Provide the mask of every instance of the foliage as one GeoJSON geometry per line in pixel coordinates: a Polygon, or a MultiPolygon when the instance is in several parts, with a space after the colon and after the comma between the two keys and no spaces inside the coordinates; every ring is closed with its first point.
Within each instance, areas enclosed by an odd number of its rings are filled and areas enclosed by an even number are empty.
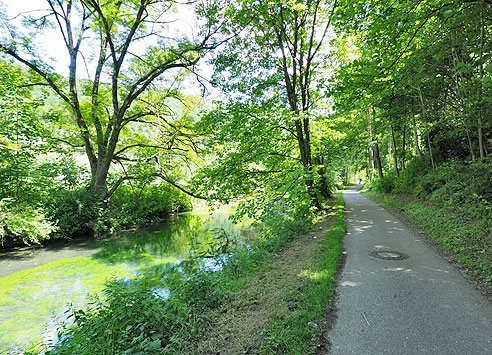
{"type": "Polygon", "coordinates": [[[149,185],[141,187],[136,191],[132,186],[127,185],[120,187],[116,193],[112,196],[111,202],[107,213],[112,216],[118,226],[127,227],[147,224],[165,219],[170,212],[185,212],[191,210],[191,204],[189,196],[181,192],[165,183],[158,185],[149,185]]]}
{"type": "Polygon", "coordinates": [[[347,1],[339,2],[335,18],[335,30],[339,36],[335,43],[337,59],[341,64],[332,79],[332,89],[336,115],[348,117],[357,131],[351,133],[357,140],[347,142],[348,150],[360,153],[354,156],[359,175],[368,177],[370,181],[366,185],[371,191],[405,209],[406,213],[420,222],[435,239],[477,273],[484,275],[484,269],[489,267],[490,243],[490,183],[492,175],[490,156],[492,139],[490,68],[492,48],[489,39],[492,29],[492,8],[484,1],[347,1]],[[396,194],[393,198],[385,193],[396,194]]]}
{"type": "Polygon", "coordinates": [[[336,41],[338,62],[343,63],[337,70],[333,82],[333,96],[338,114],[352,114],[363,127],[359,131],[360,141],[365,142],[367,149],[362,159],[368,176],[372,178],[378,158],[382,163],[382,175],[392,169],[397,176],[413,157],[425,155],[430,168],[451,159],[469,160],[482,159],[490,153],[491,125],[490,116],[490,55],[492,48],[487,40],[492,28],[491,8],[482,1],[422,1],[418,3],[410,1],[341,1],[337,11],[335,28],[340,38],[336,41]]]}
{"type": "Polygon", "coordinates": [[[17,244],[38,244],[50,238],[53,232],[58,230],[56,223],[50,219],[40,202],[48,195],[49,189],[61,183],[53,180],[62,168],[61,164],[52,164],[49,157],[50,149],[43,140],[43,136],[49,132],[46,121],[40,119],[42,115],[39,110],[43,103],[42,96],[23,86],[30,75],[8,61],[0,61],[0,215],[0,237],[2,247],[17,244]]]}
{"type": "Polygon", "coordinates": [[[396,176],[393,174],[388,174],[381,178],[377,177],[370,181],[365,187],[371,190],[375,190],[376,191],[385,193],[389,193],[394,190],[395,186],[395,180],[396,176]]]}
{"type": "Polygon", "coordinates": [[[259,353],[266,354],[276,353],[305,354],[314,353],[317,345],[313,340],[318,338],[319,328],[310,326],[309,323],[322,318],[331,301],[330,295],[334,293],[336,282],[336,275],[342,250],[342,240],[345,234],[344,200],[341,193],[338,193],[338,204],[333,207],[335,214],[335,224],[328,232],[317,264],[306,272],[309,276],[302,287],[291,302],[292,306],[289,311],[282,314],[278,314],[264,331],[264,335],[267,340],[261,346],[259,353]]]}
{"type": "MultiPolygon", "coordinates": [[[[229,19],[221,30],[224,35],[236,34],[212,60],[215,68],[213,83],[230,95],[229,104],[219,108],[215,114],[218,117],[226,115],[237,124],[239,115],[251,123],[243,130],[244,134],[262,140],[268,140],[271,145],[262,144],[263,156],[251,161],[243,161],[245,165],[269,165],[266,161],[274,159],[273,155],[277,155],[276,160],[283,156],[291,163],[297,165],[294,169],[298,171],[294,174],[295,184],[292,183],[292,176],[286,178],[288,184],[293,185],[305,184],[312,204],[315,208],[320,208],[318,192],[328,196],[330,192],[327,184],[316,184],[315,180],[320,170],[316,168],[323,163],[314,159],[311,139],[313,124],[320,113],[325,111],[326,105],[320,94],[321,83],[326,72],[326,55],[325,44],[331,19],[330,15],[331,1],[270,1],[266,3],[247,0],[228,2],[224,10],[229,19]],[[259,136],[254,133],[259,128],[265,133],[259,136]],[[286,145],[290,145],[289,151],[285,151],[286,145]],[[303,171],[302,177],[299,171],[303,171]]],[[[244,141],[241,136],[237,141],[241,151],[245,151],[244,141]]],[[[268,178],[268,170],[263,170],[259,176],[268,178]]],[[[322,170],[320,175],[324,178],[322,170]]]]}
{"type": "Polygon", "coordinates": [[[43,241],[50,238],[51,234],[59,228],[47,218],[41,209],[28,204],[14,204],[14,201],[6,199],[0,200],[0,242],[2,247],[23,243],[28,245],[35,244],[39,244],[43,241]]]}
{"type": "Polygon", "coordinates": [[[59,100],[58,107],[64,107],[71,117],[71,125],[65,130],[57,132],[57,138],[70,146],[83,148],[90,168],[90,193],[109,198],[122,182],[135,176],[126,173],[136,161],[158,170],[161,177],[168,177],[177,156],[186,156],[197,149],[194,135],[180,122],[174,122],[172,109],[168,105],[168,98],[181,98],[176,86],[182,81],[185,72],[193,72],[200,59],[220,44],[215,38],[215,34],[220,25],[220,10],[204,1],[199,10],[208,14],[207,19],[201,19],[199,28],[190,35],[179,26],[173,26],[174,37],[169,37],[169,29],[179,6],[193,10],[193,2],[184,4],[174,1],[125,0],[114,3],[103,3],[97,0],[57,1],[47,0],[47,9],[40,12],[19,14],[23,25],[16,28],[16,21],[9,21],[2,16],[0,24],[0,53],[14,59],[35,73],[29,83],[33,85],[46,85],[59,100]],[[33,39],[50,31],[55,30],[70,63],[66,77],[52,71],[50,59],[36,47],[33,39]],[[117,177],[108,189],[108,178],[111,166],[116,163],[122,168],[117,177]]]}
{"type": "Polygon", "coordinates": [[[432,170],[426,170],[427,163],[414,160],[400,177],[390,176],[382,180],[378,179],[367,186],[376,191],[385,193],[396,192],[408,193],[422,200],[427,201],[451,211],[456,211],[474,219],[489,219],[490,205],[492,198],[491,179],[492,163],[488,160],[465,163],[458,160],[445,162],[432,170]]]}
{"type": "Polygon", "coordinates": [[[309,178],[296,154],[296,141],[292,139],[292,133],[283,128],[289,118],[288,113],[280,111],[264,112],[260,107],[238,104],[222,105],[201,118],[196,128],[207,137],[204,142],[208,148],[210,163],[197,171],[193,181],[195,190],[212,200],[227,202],[233,199],[243,199],[238,210],[238,216],[245,215],[261,220],[264,214],[274,210],[309,209],[310,197],[304,181],[309,178]]]}
{"type": "Polygon", "coordinates": [[[85,235],[92,235],[94,231],[94,227],[101,215],[102,211],[100,205],[102,201],[93,195],[89,194],[85,188],[81,188],[74,190],[59,189],[51,191],[51,197],[44,203],[51,219],[56,222],[59,227],[59,232],[65,237],[77,237],[85,235]]]}
{"type": "Polygon", "coordinates": [[[149,185],[141,187],[136,191],[129,186],[123,186],[114,194],[108,209],[102,207],[103,201],[89,192],[84,188],[73,190],[60,189],[51,191],[51,197],[45,202],[45,206],[51,220],[56,221],[59,228],[59,233],[69,237],[106,234],[117,229],[144,225],[164,220],[170,213],[178,211],[189,211],[191,207],[189,197],[166,184],[160,185],[149,185]]]}
{"type": "MultiPolygon", "coordinates": [[[[8,200],[8,211],[2,212],[2,245],[7,246],[22,243],[31,244],[57,237],[70,237],[106,233],[116,228],[136,225],[164,218],[166,214],[172,211],[189,209],[189,200],[180,192],[171,187],[145,188],[155,177],[157,171],[141,162],[148,159],[149,148],[137,152],[135,162],[128,165],[123,177],[143,175],[147,177],[132,183],[142,196],[121,193],[117,204],[111,211],[103,212],[104,201],[87,191],[83,168],[80,162],[80,151],[69,144],[60,144],[54,132],[67,132],[66,113],[57,100],[40,89],[28,84],[33,80],[32,74],[7,61],[0,61],[0,170],[0,198],[8,200]]],[[[186,104],[168,99],[164,105],[175,114],[174,127],[187,134],[186,127],[195,118],[198,102],[186,104]]],[[[167,181],[176,180],[187,172],[182,163],[192,163],[193,155],[183,151],[175,155],[159,155],[159,165],[175,163],[179,166],[166,176],[167,181]]],[[[153,139],[152,132],[144,132],[137,127],[126,125],[122,141],[132,144],[127,138],[136,137],[149,140],[153,139]]],[[[117,177],[112,177],[116,184],[124,182],[117,177]]],[[[154,139],[166,139],[162,134],[154,139]]],[[[153,150],[151,154],[155,155],[159,151],[153,150]]],[[[74,143],[76,138],[71,137],[74,143]]]]}
{"type": "Polygon", "coordinates": [[[42,104],[42,100],[33,98],[31,90],[22,87],[29,77],[16,66],[6,61],[0,61],[0,190],[0,194],[4,197],[18,197],[28,194],[31,188],[29,183],[32,172],[31,164],[35,161],[36,155],[45,151],[41,139],[42,135],[46,130],[43,123],[39,119],[38,107],[42,104]]]}

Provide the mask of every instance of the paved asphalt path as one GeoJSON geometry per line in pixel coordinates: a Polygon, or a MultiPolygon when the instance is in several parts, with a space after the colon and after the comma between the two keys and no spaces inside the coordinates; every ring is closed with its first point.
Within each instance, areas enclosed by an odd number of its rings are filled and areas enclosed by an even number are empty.
{"type": "MultiPolygon", "coordinates": [[[[337,310],[338,318],[333,329],[325,334],[331,341],[331,355],[367,354],[395,354],[492,355],[492,307],[463,277],[454,267],[436,253],[434,249],[404,226],[400,221],[377,204],[365,198],[356,191],[361,185],[357,185],[343,192],[346,206],[347,232],[344,242],[347,258],[338,288],[337,310]],[[409,257],[403,260],[387,260],[375,258],[370,252],[390,251],[404,253],[409,257]]],[[[381,254],[387,257],[394,254],[381,254]]]]}

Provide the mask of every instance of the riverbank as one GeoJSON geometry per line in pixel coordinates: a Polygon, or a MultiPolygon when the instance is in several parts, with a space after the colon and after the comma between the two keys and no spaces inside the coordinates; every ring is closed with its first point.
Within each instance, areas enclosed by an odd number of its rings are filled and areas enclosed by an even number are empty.
{"type": "Polygon", "coordinates": [[[312,353],[316,351],[320,329],[318,324],[330,302],[335,284],[335,276],[341,253],[341,241],[345,232],[342,195],[330,203],[328,214],[307,232],[310,222],[297,219],[286,219],[275,227],[275,233],[252,245],[237,248],[233,253],[219,254],[214,257],[192,259],[173,265],[155,265],[149,268],[139,277],[129,280],[117,280],[108,284],[105,290],[106,300],[95,304],[89,312],[75,310],[74,315],[76,327],[66,329],[61,341],[48,353],[53,354],[71,353],[83,348],[87,353],[108,352],[142,352],[148,354],[207,352],[222,349],[222,353],[234,353],[244,351],[256,353],[312,353]]]}
{"type": "Polygon", "coordinates": [[[255,234],[250,222],[246,220],[234,225],[227,217],[234,211],[234,206],[224,206],[211,213],[206,209],[196,210],[192,213],[171,216],[166,223],[157,224],[141,229],[118,234],[109,239],[99,240],[89,238],[63,242],[54,242],[44,247],[20,247],[0,254],[0,354],[14,354],[23,353],[22,349],[30,343],[42,347],[55,340],[60,321],[64,321],[70,313],[66,313],[72,307],[87,310],[89,300],[88,296],[105,298],[103,291],[107,281],[113,279],[131,279],[145,272],[148,268],[178,262],[188,257],[192,253],[198,254],[207,249],[210,242],[216,239],[219,244],[224,242],[221,238],[224,233],[230,243],[250,243],[255,234]],[[218,230],[223,234],[217,236],[218,230]]]}
{"type": "Polygon", "coordinates": [[[200,331],[200,336],[189,341],[184,349],[184,353],[197,354],[213,353],[230,354],[248,353],[263,354],[305,354],[314,353],[318,345],[319,332],[323,314],[330,304],[336,281],[336,274],[340,259],[345,228],[343,205],[343,199],[340,195],[337,203],[331,207],[331,211],[322,217],[313,227],[310,232],[296,238],[283,246],[272,255],[272,261],[242,289],[232,295],[227,302],[217,309],[212,311],[208,321],[200,331]]]}

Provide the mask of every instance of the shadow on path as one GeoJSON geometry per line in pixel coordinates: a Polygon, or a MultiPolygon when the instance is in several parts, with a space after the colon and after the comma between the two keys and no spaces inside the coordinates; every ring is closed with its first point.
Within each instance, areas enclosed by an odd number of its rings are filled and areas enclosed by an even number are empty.
{"type": "Polygon", "coordinates": [[[361,185],[355,185],[344,192],[346,211],[347,230],[344,245],[347,254],[346,261],[337,290],[338,319],[332,330],[325,334],[331,341],[331,354],[470,354],[492,354],[492,310],[487,302],[463,277],[454,267],[436,253],[434,249],[378,204],[365,198],[356,191],[361,185]]]}

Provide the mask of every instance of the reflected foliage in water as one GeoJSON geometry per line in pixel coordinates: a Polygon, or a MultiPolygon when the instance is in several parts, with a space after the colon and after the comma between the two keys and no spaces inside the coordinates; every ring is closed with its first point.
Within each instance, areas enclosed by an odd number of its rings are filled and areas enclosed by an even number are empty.
{"type": "MultiPolygon", "coordinates": [[[[137,231],[123,233],[115,238],[97,242],[91,246],[99,251],[90,257],[74,257],[72,252],[68,257],[72,259],[61,259],[41,266],[15,273],[0,279],[0,353],[7,353],[18,347],[22,348],[34,339],[52,338],[57,325],[49,317],[60,316],[70,303],[77,308],[87,306],[87,293],[101,293],[107,280],[132,277],[156,266],[174,263],[190,255],[197,256],[217,255],[225,252],[235,245],[250,242],[253,237],[250,220],[234,225],[227,219],[233,209],[224,206],[211,217],[206,209],[178,216],[171,216],[166,223],[153,226],[137,231]]],[[[68,247],[64,246],[59,252],[61,258],[68,247]]],[[[24,262],[21,257],[18,262],[24,262]]]]}

